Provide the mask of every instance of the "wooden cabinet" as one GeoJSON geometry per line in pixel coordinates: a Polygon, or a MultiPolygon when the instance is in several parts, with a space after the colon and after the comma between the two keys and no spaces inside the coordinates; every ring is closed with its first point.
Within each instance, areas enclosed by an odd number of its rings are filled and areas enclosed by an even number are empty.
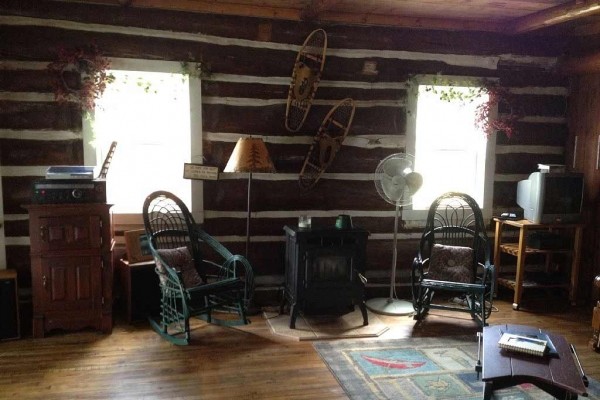
{"type": "Polygon", "coordinates": [[[110,223],[109,204],[45,204],[43,205],[28,205],[31,255],[33,310],[33,337],[43,337],[47,331],[55,329],[74,330],[90,327],[109,334],[112,330],[112,283],[113,279],[112,250],[113,244],[110,223]]]}
{"type": "Polygon", "coordinates": [[[600,210],[600,89],[600,74],[597,68],[577,76],[572,76],[569,99],[569,136],[566,148],[566,164],[571,170],[584,173],[585,178],[584,207],[584,214],[582,220],[585,224],[582,241],[581,268],[581,283],[585,289],[583,294],[588,300],[592,293],[592,283],[596,275],[600,274],[600,210]]]}

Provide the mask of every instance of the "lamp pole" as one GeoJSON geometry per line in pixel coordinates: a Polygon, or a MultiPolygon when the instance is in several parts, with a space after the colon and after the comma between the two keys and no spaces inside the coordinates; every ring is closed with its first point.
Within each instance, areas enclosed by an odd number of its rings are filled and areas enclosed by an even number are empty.
{"type": "Polygon", "coordinates": [[[251,190],[252,172],[249,172],[247,192],[247,210],[246,233],[245,256],[248,260],[249,254],[250,231],[251,206],[251,190]]]}

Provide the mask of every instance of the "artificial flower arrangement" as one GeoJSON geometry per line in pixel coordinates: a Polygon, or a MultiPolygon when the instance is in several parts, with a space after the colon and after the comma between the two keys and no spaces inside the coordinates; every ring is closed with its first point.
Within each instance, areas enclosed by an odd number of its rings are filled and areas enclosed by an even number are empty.
{"type": "Polygon", "coordinates": [[[502,131],[509,139],[515,134],[517,121],[522,117],[523,112],[514,99],[514,97],[506,88],[495,85],[488,85],[484,87],[484,92],[488,94],[488,101],[480,103],[475,110],[475,126],[483,132],[489,137],[492,134],[497,131],[502,131]],[[508,108],[509,113],[499,113],[494,119],[491,115],[492,110],[497,107],[500,108],[501,105],[508,108]]]}
{"type": "Polygon", "coordinates": [[[75,102],[81,110],[88,112],[94,110],[96,101],[100,98],[106,88],[106,85],[114,81],[114,76],[107,72],[110,66],[110,61],[102,55],[95,43],[86,46],[68,49],[61,46],[58,51],[58,59],[50,63],[47,68],[54,76],[54,85],[55,99],[60,102],[75,102]],[[71,79],[71,75],[75,75],[75,79],[71,79]]]}

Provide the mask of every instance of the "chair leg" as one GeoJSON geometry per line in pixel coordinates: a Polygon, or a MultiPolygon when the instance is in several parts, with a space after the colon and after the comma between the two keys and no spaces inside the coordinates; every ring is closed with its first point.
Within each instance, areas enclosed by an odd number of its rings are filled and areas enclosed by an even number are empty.
{"type": "Polygon", "coordinates": [[[185,336],[187,343],[188,341],[188,344],[191,339],[191,333],[190,328],[189,317],[185,318],[184,327],[185,325],[185,336]]]}
{"type": "Polygon", "coordinates": [[[420,285],[416,285],[414,284],[412,285],[413,307],[415,311],[413,318],[414,320],[418,320],[421,318],[422,304],[422,294],[421,296],[422,289],[420,285]]]}
{"type": "Polygon", "coordinates": [[[368,324],[368,317],[366,305],[364,301],[361,301],[359,305],[363,319],[363,326],[367,326],[368,324]]]}
{"type": "Polygon", "coordinates": [[[185,338],[176,337],[168,333],[167,326],[163,323],[158,323],[150,316],[148,319],[151,326],[161,337],[176,345],[189,345],[190,338],[189,335],[189,330],[185,338]]]}
{"type": "Polygon", "coordinates": [[[430,303],[433,292],[429,289],[425,288],[425,289],[419,285],[416,294],[416,299],[413,305],[415,310],[415,314],[412,318],[416,320],[421,320],[427,313],[429,308],[428,306],[430,303]]]}
{"type": "Polygon", "coordinates": [[[240,316],[240,318],[243,324],[248,324],[249,322],[249,320],[247,318],[246,312],[244,304],[245,303],[244,299],[240,299],[240,300],[238,303],[238,312],[240,316]]]}

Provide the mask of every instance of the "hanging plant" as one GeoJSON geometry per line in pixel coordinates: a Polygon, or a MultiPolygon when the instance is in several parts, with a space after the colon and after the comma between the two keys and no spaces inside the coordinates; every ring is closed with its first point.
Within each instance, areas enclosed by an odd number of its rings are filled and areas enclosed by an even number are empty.
{"type": "Polygon", "coordinates": [[[96,100],[101,97],[108,84],[114,81],[114,76],[106,72],[110,66],[109,60],[103,57],[95,43],[87,46],[68,49],[61,47],[58,51],[58,59],[50,63],[47,68],[54,75],[54,87],[55,99],[60,102],[75,102],[81,110],[88,112],[94,110],[96,100]]]}

